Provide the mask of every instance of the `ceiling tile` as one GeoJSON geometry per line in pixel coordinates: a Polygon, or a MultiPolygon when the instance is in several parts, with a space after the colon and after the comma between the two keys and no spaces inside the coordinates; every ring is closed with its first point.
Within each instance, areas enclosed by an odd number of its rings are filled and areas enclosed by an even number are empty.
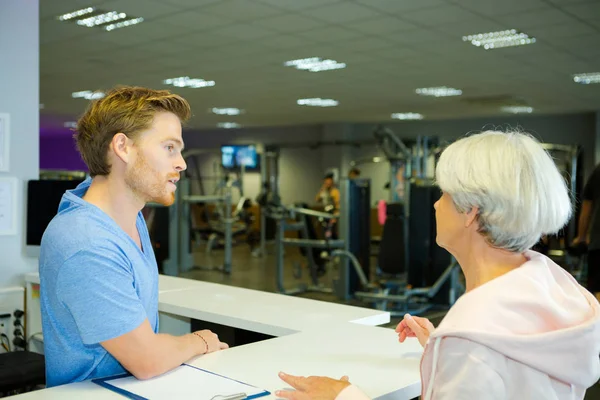
{"type": "Polygon", "coordinates": [[[317,19],[332,23],[345,23],[374,17],[380,15],[380,13],[369,8],[348,2],[345,2],[317,8],[312,8],[301,12],[304,14],[313,17],[317,19]]]}
{"type": "Polygon", "coordinates": [[[377,37],[367,37],[355,40],[348,41],[337,43],[340,47],[355,51],[367,51],[371,50],[394,47],[398,45],[391,41],[377,37]]]}
{"type": "Polygon", "coordinates": [[[88,36],[98,34],[98,30],[83,27],[71,22],[62,22],[52,19],[40,22],[40,44],[88,36]]]}
{"type": "Polygon", "coordinates": [[[395,0],[356,0],[357,3],[379,10],[386,14],[393,13],[403,13],[409,11],[440,6],[446,4],[445,0],[421,0],[417,1],[395,0]]]}
{"type": "Polygon", "coordinates": [[[382,35],[405,30],[416,29],[417,26],[408,22],[404,21],[392,16],[386,16],[362,21],[358,21],[351,24],[351,28],[365,34],[374,35],[382,35]]]}
{"type": "Polygon", "coordinates": [[[453,0],[452,2],[461,7],[482,15],[490,17],[496,17],[501,15],[522,13],[521,12],[533,10],[547,8],[547,3],[545,3],[541,0],[504,0],[500,1],[490,0],[453,0]]]}
{"type": "Polygon", "coordinates": [[[207,5],[216,3],[221,0],[151,0],[153,1],[163,3],[177,7],[181,9],[189,9],[203,7],[207,5]]]}
{"type": "Polygon", "coordinates": [[[308,45],[309,40],[297,36],[287,35],[280,35],[275,36],[261,39],[261,44],[265,46],[280,49],[285,49],[298,47],[308,45]]]}
{"type": "Polygon", "coordinates": [[[481,19],[468,21],[458,24],[454,23],[450,24],[442,24],[434,27],[435,30],[451,36],[452,39],[462,40],[462,37],[474,34],[499,31],[508,29],[507,25],[481,19]]]}
{"type": "Polygon", "coordinates": [[[287,33],[305,31],[323,26],[324,23],[311,18],[304,17],[299,15],[291,13],[253,21],[253,25],[257,25],[270,30],[287,33]]]}
{"type": "Polygon", "coordinates": [[[529,28],[546,26],[563,25],[577,22],[578,21],[558,9],[552,8],[547,9],[527,12],[505,16],[500,16],[495,19],[499,22],[507,24],[507,29],[517,29],[526,33],[529,28]]]}
{"type": "Polygon", "coordinates": [[[553,39],[558,38],[570,38],[577,36],[596,33],[597,30],[584,23],[570,23],[568,24],[537,27],[528,29],[528,33],[532,36],[544,41],[548,41],[552,42],[553,39]]]}
{"type": "Polygon", "coordinates": [[[356,38],[361,36],[361,34],[354,32],[350,30],[338,27],[332,26],[331,27],[323,28],[312,30],[305,32],[299,33],[296,35],[318,42],[332,42],[341,41],[349,39],[356,38]]]}
{"type": "Polygon", "coordinates": [[[193,30],[206,30],[229,25],[233,23],[232,19],[206,13],[200,10],[180,12],[163,17],[158,17],[152,22],[165,23],[171,25],[182,27],[186,27],[193,30]]]}
{"type": "Polygon", "coordinates": [[[211,31],[219,35],[235,38],[241,40],[255,40],[264,37],[272,35],[277,33],[270,30],[253,25],[240,23],[238,23],[211,31]]]}
{"type": "Polygon", "coordinates": [[[221,0],[216,4],[201,8],[203,9],[201,10],[210,14],[214,14],[237,20],[243,20],[247,21],[251,20],[264,18],[282,13],[283,11],[279,9],[258,3],[253,2],[246,0],[221,0]]]}
{"type": "Polygon", "coordinates": [[[338,3],[344,0],[279,0],[253,0],[260,3],[271,5],[271,6],[283,9],[296,11],[310,8],[317,7],[329,4],[338,3]]]}
{"type": "Polygon", "coordinates": [[[402,15],[402,18],[412,22],[434,27],[439,24],[445,24],[469,21],[480,19],[480,17],[468,11],[456,6],[450,5],[445,5],[437,7],[414,11],[408,12],[402,15]]]}

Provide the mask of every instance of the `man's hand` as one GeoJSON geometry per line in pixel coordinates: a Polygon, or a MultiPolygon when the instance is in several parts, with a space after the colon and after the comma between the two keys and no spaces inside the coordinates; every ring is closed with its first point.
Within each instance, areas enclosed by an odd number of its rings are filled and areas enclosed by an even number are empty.
{"type": "Polygon", "coordinates": [[[274,394],[279,398],[294,400],[334,400],[344,388],[351,385],[346,375],[339,380],[326,377],[318,377],[314,376],[306,377],[293,376],[280,372],[279,377],[296,391],[282,390],[278,391],[274,394]]]}
{"type": "Polygon", "coordinates": [[[424,347],[430,335],[435,329],[432,323],[426,318],[411,316],[410,314],[406,314],[403,319],[398,325],[395,330],[399,335],[399,339],[400,343],[404,342],[407,337],[417,337],[421,345],[424,347]]]}
{"type": "Polygon", "coordinates": [[[194,335],[199,336],[198,340],[201,346],[207,350],[203,353],[209,353],[229,348],[228,344],[220,341],[216,334],[209,330],[194,331],[194,335]],[[208,346],[208,348],[205,347],[208,346]]]}

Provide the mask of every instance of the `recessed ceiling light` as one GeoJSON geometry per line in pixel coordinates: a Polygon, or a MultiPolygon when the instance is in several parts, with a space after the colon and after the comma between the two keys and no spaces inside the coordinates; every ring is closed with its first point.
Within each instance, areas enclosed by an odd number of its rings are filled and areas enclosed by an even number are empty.
{"type": "Polygon", "coordinates": [[[338,62],[338,61],[329,59],[323,60],[317,57],[309,58],[286,61],[283,66],[294,67],[300,70],[306,70],[312,72],[318,72],[345,68],[347,64],[338,62]]]}
{"type": "Polygon", "coordinates": [[[319,107],[329,107],[336,106],[340,103],[337,101],[332,99],[312,98],[309,98],[305,99],[298,99],[297,102],[298,105],[312,106],[319,107]]]}
{"type": "Polygon", "coordinates": [[[530,113],[534,112],[532,107],[524,106],[505,106],[500,109],[504,112],[512,113],[516,114],[525,113],[530,113]]]}
{"type": "Polygon", "coordinates": [[[87,90],[84,91],[75,92],[71,93],[73,98],[83,98],[89,100],[93,100],[102,98],[106,95],[102,92],[98,91],[94,92],[87,90]]]}
{"type": "Polygon", "coordinates": [[[199,78],[191,78],[187,77],[180,77],[167,79],[163,81],[164,84],[171,85],[177,87],[181,87],[198,88],[215,86],[215,81],[207,81],[203,79],[199,78]]]}
{"type": "Polygon", "coordinates": [[[86,15],[91,13],[95,11],[95,7],[89,7],[82,9],[78,10],[58,16],[57,19],[61,21],[66,21],[86,15]]]}
{"type": "Polygon", "coordinates": [[[471,42],[474,46],[481,47],[487,50],[508,47],[525,45],[535,43],[536,39],[528,36],[527,34],[520,32],[514,29],[502,31],[463,36],[463,41],[471,42]]]}
{"type": "Polygon", "coordinates": [[[420,88],[415,91],[418,94],[426,96],[443,97],[454,96],[458,96],[462,94],[462,90],[443,86],[441,87],[420,88]]]}
{"type": "Polygon", "coordinates": [[[86,8],[62,15],[57,17],[60,21],[69,22],[76,21],[76,25],[92,28],[97,27],[106,31],[111,31],[115,29],[121,28],[138,24],[144,21],[144,19],[140,17],[138,18],[129,16],[125,13],[116,11],[110,11],[100,10],[93,7],[86,8]]]}
{"type": "Polygon", "coordinates": [[[230,122],[224,122],[222,123],[217,123],[217,127],[222,128],[229,129],[236,128],[240,128],[241,126],[241,125],[236,123],[230,122]]]}
{"type": "Polygon", "coordinates": [[[587,73],[577,74],[573,75],[573,78],[574,82],[582,84],[595,84],[600,83],[600,72],[597,72],[593,73],[587,73]]]}
{"type": "Polygon", "coordinates": [[[244,112],[245,111],[237,108],[220,108],[214,107],[209,111],[215,114],[222,115],[229,115],[233,116],[234,115],[238,115],[244,112]]]}
{"type": "Polygon", "coordinates": [[[410,113],[395,113],[391,114],[391,118],[393,119],[404,120],[421,120],[425,117],[422,114],[409,112],[410,113]]]}
{"type": "Polygon", "coordinates": [[[138,24],[144,21],[144,19],[140,17],[138,18],[130,19],[125,21],[121,21],[117,23],[107,25],[103,28],[107,31],[111,31],[117,29],[134,25],[138,24]]]}
{"type": "Polygon", "coordinates": [[[67,128],[75,129],[77,126],[77,122],[73,121],[67,121],[69,122],[64,122],[64,127],[67,128]]]}

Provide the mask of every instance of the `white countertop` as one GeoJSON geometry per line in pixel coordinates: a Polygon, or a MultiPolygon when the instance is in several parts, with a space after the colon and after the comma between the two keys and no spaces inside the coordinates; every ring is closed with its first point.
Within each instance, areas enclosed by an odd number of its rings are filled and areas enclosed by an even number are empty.
{"type": "MultiPolygon", "coordinates": [[[[395,332],[391,329],[363,326],[350,323],[344,323],[322,329],[318,328],[294,334],[236,347],[227,350],[198,357],[187,363],[273,392],[285,388],[285,383],[278,378],[279,371],[297,375],[320,375],[338,378],[347,374],[351,382],[363,390],[369,397],[402,400],[411,399],[419,395],[421,390],[420,383],[419,366],[422,348],[416,339],[412,338],[399,345],[395,332]]],[[[123,397],[90,382],[82,382],[34,392],[14,397],[20,399],[61,400],[66,398],[105,399],[118,399],[123,397]]]]}
{"type": "Polygon", "coordinates": [[[317,327],[344,322],[352,322],[358,324],[374,326],[390,322],[390,313],[384,311],[308,299],[212,283],[196,281],[197,285],[190,289],[163,292],[159,293],[159,311],[195,319],[253,331],[274,336],[281,336],[317,327]]]}

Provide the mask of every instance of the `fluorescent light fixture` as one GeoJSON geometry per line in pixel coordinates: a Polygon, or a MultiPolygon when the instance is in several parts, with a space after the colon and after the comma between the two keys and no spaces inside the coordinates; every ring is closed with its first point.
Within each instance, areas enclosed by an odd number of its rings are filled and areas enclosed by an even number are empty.
{"type": "Polygon", "coordinates": [[[83,9],[82,9],[61,15],[56,18],[61,21],[66,21],[86,15],[91,13],[95,11],[95,7],[88,7],[83,9]]]}
{"type": "Polygon", "coordinates": [[[329,107],[336,106],[340,103],[337,101],[332,99],[312,98],[309,98],[305,99],[298,99],[297,102],[298,105],[312,106],[319,107],[329,107]]]}
{"type": "Polygon", "coordinates": [[[407,113],[395,113],[391,114],[391,118],[393,119],[404,120],[421,120],[425,117],[422,114],[409,112],[407,113]]]}
{"type": "Polygon", "coordinates": [[[577,74],[573,75],[573,78],[574,82],[582,84],[595,84],[600,83],[600,72],[597,72],[593,73],[587,73],[577,74]]]}
{"type": "Polygon", "coordinates": [[[85,91],[73,92],[72,95],[73,98],[83,98],[89,100],[93,100],[102,98],[106,95],[102,92],[94,92],[87,90],[85,91]]]}
{"type": "Polygon", "coordinates": [[[221,123],[218,123],[217,126],[219,128],[231,129],[232,128],[239,128],[242,126],[238,124],[231,122],[225,122],[221,123]]]}
{"type": "Polygon", "coordinates": [[[107,31],[110,31],[121,28],[139,24],[145,20],[141,17],[137,18],[131,19],[124,21],[120,21],[120,22],[107,25],[103,28],[107,31]]]}
{"type": "Polygon", "coordinates": [[[530,37],[526,34],[513,29],[503,31],[493,32],[463,36],[463,41],[471,42],[474,46],[481,47],[487,50],[531,44],[536,42],[535,38],[530,37]]]}
{"type": "Polygon", "coordinates": [[[443,97],[454,96],[458,96],[462,94],[462,90],[443,86],[441,87],[420,88],[415,91],[418,94],[426,96],[443,97]]]}
{"type": "Polygon", "coordinates": [[[115,21],[121,20],[126,18],[128,16],[124,13],[120,13],[115,11],[111,11],[103,14],[96,15],[86,18],[77,20],[77,24],[83,26],[89,27],[91,28],[100,25],[106,24],[115,21]]]}
{"type": "Polygon", "coordinates": [[[234,115],[238,115],[244,112],[245,111],[237,108],[219,108],[213,107],[210,111],[215,114],[220,115],[228,115],[232,116],[234,115]]]}
{"type": "Polygon", "coordinates": [[[215,81],[207,81],[203,79],[197,78],[191,78],[187,77],[180,77],[167,79],[163,81],[164,84],[171,85],[176,87],[180,87],[199,88],[206,87],[215,86],[215,81]]]}
{"type": "Polygon", "coordinates": [[[506,112],[516,114],[526,113],[530,113],[534,112],[532,107],[524,106],[505,106],[500,109],[504,112],[506,112]]]}
{"type": "Polygon", "coordinates": [[[77,126],[77,122],[73,121],[67,121],[69,122],[64,122],[64,127],[67,128],[75,129],[77,126]]]}
{"type": "Polygon", "coordinates": [[[338,61],[329,59],[323,60],[317,57],[309,58],[286,61],[283,66],[294,67],[299,70],[306,70],[312,72],[318,72],[345,68],[347,64],[338,62],[338,61]]]}

